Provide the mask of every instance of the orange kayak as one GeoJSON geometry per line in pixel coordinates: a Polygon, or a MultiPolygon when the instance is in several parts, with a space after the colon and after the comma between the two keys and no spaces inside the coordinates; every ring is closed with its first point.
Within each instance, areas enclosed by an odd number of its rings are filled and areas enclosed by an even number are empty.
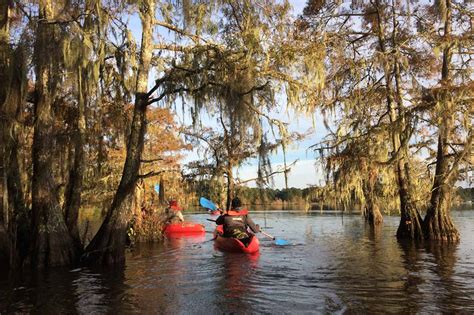
{"type": "Polygon", "coordinates": [[[214,240],[215,247],[223,251],[232,252],[238,252],[250,254],[255,253],[259,251],[259,241],[257,237],[253,234],[249,233],[251,239],[247,246],[238,239],[229,237],[223,237],[223,227],[220,225],[216,227],[214,234],[215,239],[214,240]]]}
{"type": "Polygon", "coordinates": [[[181,235],[186,234],[194,234],[205,233],[205,229],[204,225],[196,223],[190,222],[182,222],[178,223],[174,223],[166,224],[164,227],[164,233],[167,235],[172,235],[177,234],[181,235]]]}

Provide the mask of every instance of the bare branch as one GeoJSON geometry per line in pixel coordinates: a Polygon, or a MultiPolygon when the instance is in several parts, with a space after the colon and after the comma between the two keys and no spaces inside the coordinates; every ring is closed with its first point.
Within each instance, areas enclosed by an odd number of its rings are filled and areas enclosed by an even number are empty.
{"type": "Polygon", "coordinates": [[[163,161],[165,159],[163,158],[155,158],[157,159],[146,160],[142,159],[141,162],[142,163],[151,163],[159,161],[163,161]]]}
{"type": "MultiPolygon", "coordinates": [[[[298,160],[296,160],[293,162],[285,168],[283,169],[274,171],[264,177],[266,179],[267,179],[277,174],[285,173],[291,171],[292,166],[295,165],[298,160]]],[[[253,178],[241,181],[242,180],[238,180],[239,185],[254,181],[259,180],[263,179],[262,178],[256,177],[257,178],[253,178]]]]}
{"type": "Polygon", "coordinates": [[[140,179],[142,179],[158,176],[164,173],[171,172],[179,172],[179,170],[177,169],[170,169],[172,170],[167,170],[157,171],[159,172],[152,171],[142,175],[138,175],[139,180],[140,179]]]}
{"type": "Polygon", "coordinates": [[[53,24],[68,24],[74,22],[78,23],[80,18],[90,15],[87,13],[83,13],[73,17],[72,17],[68,20],[57,20],[39,19],[38,22],[39,23],[52,25],[53,24]]]}
{"type": "Polygon", "coordinates": [[[203,41],[203,42],[207,43],[208,41],[199,36],[192,34],[188,33],[184,30],[177,27],[173,25],[163,21],[155,21],[155,24],[159,26],[164,27],[181,35],[188,37],[195,42],[203,41]]]}

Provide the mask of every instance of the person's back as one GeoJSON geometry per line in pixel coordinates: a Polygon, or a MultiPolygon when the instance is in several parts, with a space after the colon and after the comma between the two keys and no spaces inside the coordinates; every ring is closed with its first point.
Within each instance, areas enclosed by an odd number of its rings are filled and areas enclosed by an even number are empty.
{"type": "Polygon", "coordinates": [[[247,232],[247,228],[250,228],[254,233],[258,233],[260,231],[259,226],[255,224],[248,214],[248,210],[243,208],[242,207],[240,199],[236,197],[232,200],[232,204],[231,209],[224,214],[219,217],[216,221],[216,225],[223,225],[224,237],[231,237],[243,240],[250,238],[247,232]]]}
{"type": "Polygon", "coordinates": [[[171,200],[169,201],[169,205],[166,209],[165,212],[167,219],[165,220],[169,223],[173,223],[184,222],[184,218],[181,212],[182,208],[180,207],[179,206],[176,200],[171,200]]]}

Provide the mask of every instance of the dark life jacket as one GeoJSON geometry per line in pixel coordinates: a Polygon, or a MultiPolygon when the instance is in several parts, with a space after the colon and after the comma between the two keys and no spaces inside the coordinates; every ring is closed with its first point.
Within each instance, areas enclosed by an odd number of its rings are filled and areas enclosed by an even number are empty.
{"type": "Polygon", "coordinates": [[[235,234],[235,230],[241,231],[243,232],[247,232],[247,227],[250,227],[251,230],[256,233],[259,232],[259,229],[248,215],[248,209],[243,209],[239,211],[233,210],[229,210],[226,214],[222,215],[216,220],[216,224],[223,225],[224,231],[224,236],[230,237],[235,234]]]}

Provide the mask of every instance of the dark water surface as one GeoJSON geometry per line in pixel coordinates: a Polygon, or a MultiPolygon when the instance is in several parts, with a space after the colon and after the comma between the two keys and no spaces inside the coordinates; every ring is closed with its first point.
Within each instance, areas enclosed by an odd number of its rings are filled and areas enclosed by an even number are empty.
{"type": "MultiPolygon", "coordinates": [[[[299,313],[474,313],[474,211],[455,211],[452,216],[461,234],[461,243],[451,247],[427,246],[420,248],[397,242],[395,235],[399,217],[385,217],[384,226],[377,232],[370,231],[359,215],[282,212],[253,213],[253,218],[271,234],[290,241],[291,246],[275,246],[272,241],[260,235],[261,245],[260,255],[254,256],[222,253],[214,249],[210,233],[198,237],[167,240],[164,244],[142,245],[127,256],[127,267],[116,270],[93,270],[84,268],[72,270],[52,270],[45,274],[12,280],[0,274],[0,313],[29,312],[53,314],[62,313],[146,313],[183,314],[266,313],[276,314],[299,313]]],[[[187,215],[188,220],[203,222],[211,232],[213,223],[205,220],[208,216],[203,214],[187,215]]]]}

